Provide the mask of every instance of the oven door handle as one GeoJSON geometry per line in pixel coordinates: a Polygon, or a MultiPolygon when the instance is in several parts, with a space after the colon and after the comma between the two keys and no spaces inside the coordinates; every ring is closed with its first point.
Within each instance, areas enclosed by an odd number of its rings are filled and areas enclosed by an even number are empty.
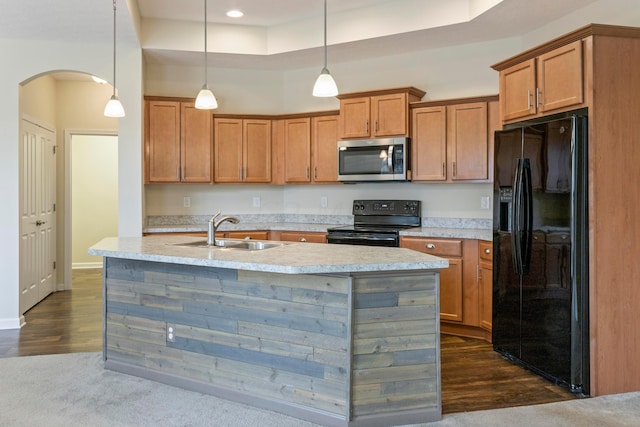
{"type": "Polygon", "coordinates": [[[395,241],[396,237],[392,236],[386,237],[376,237],[364,235],[356,236],[351,236],[337,235],[339,236],[328,234],[327,239],[353,240],[358,240],[362,241],[366,240],[377,241],[395,241]]]}

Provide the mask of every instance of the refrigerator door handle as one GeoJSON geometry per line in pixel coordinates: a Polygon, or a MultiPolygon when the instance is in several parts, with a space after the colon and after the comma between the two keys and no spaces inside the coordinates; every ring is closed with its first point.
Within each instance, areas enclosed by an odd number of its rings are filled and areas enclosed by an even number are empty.
{"type": "Polygon", "coordinates": [[[522,228],[521,219],[522,199],[521,195],[522,189],[522,159],[518,158],[514,175],[513,191],[512,198],[512,231],[511,235],[512,239],[512,249],[513,265],[516,273],[521,275],[522,273],[521,232],[522,228]]]}
{"type": "Polygon", "coordinates": [[[521,248],[521,268],[522,274],[528,273],[531,259],[533,233],[532,235],[533,227],[532,221],[533,217],[532,182],[530,160],[526,157],[522,162],[521,193],[522,191],[522,213],[523,223],[521,233],[522,237],[521,248]]]}

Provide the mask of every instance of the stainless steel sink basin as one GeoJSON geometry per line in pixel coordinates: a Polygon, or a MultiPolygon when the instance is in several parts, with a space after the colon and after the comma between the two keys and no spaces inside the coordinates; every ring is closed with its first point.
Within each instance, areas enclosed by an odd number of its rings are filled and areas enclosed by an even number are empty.
{"type": "Polygon", "coordinates": [[[185,243],[173,244],[176,246],[192,247],[215,248],[238,249],[245,250],[263,250],[286,245],[288,243],[270,242],[252,240],[230,239],[216,239],[215,245],[208,245],[206,240],[203,240],[185,243]]]}

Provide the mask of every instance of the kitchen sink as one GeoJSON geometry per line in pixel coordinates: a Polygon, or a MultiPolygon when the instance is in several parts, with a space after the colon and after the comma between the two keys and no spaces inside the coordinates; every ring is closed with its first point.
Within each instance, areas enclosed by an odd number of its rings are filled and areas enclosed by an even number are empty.
{"type": "Polygon", "coordinates": [[[216,239],[215,245],[208,245],[206,240],[203,240],[185,243],[174,244],[175,246],[194,247],[199,247],[215,249],[215,248],[228,249],[253,250],[263,250],[286,245],[288,243],[258,241],[252,240],[230,239],[216,239]]]}

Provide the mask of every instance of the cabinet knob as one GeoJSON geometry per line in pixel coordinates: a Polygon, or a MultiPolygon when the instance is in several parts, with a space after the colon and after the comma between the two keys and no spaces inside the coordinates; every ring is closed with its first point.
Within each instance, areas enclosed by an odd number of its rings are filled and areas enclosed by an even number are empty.
{"type": "Polygon", "coordinates": [[[308,240],[304,237],[302,237],[298,239],[300,240],[298,241],[302,242],[306,242],[308,240]]]}
{"type": "Polygon", "coordinates": [[[426,243],[426,248],[429,249],[435,249],[436,247],[436,245],[432,243],[428,243],[427,245],[426,243]]]}
{"type": "Polygon", "coordinates": [[[491,253],[491,249],[487,248],[484,249],[485,254],[489,254],[491,253]]]}

